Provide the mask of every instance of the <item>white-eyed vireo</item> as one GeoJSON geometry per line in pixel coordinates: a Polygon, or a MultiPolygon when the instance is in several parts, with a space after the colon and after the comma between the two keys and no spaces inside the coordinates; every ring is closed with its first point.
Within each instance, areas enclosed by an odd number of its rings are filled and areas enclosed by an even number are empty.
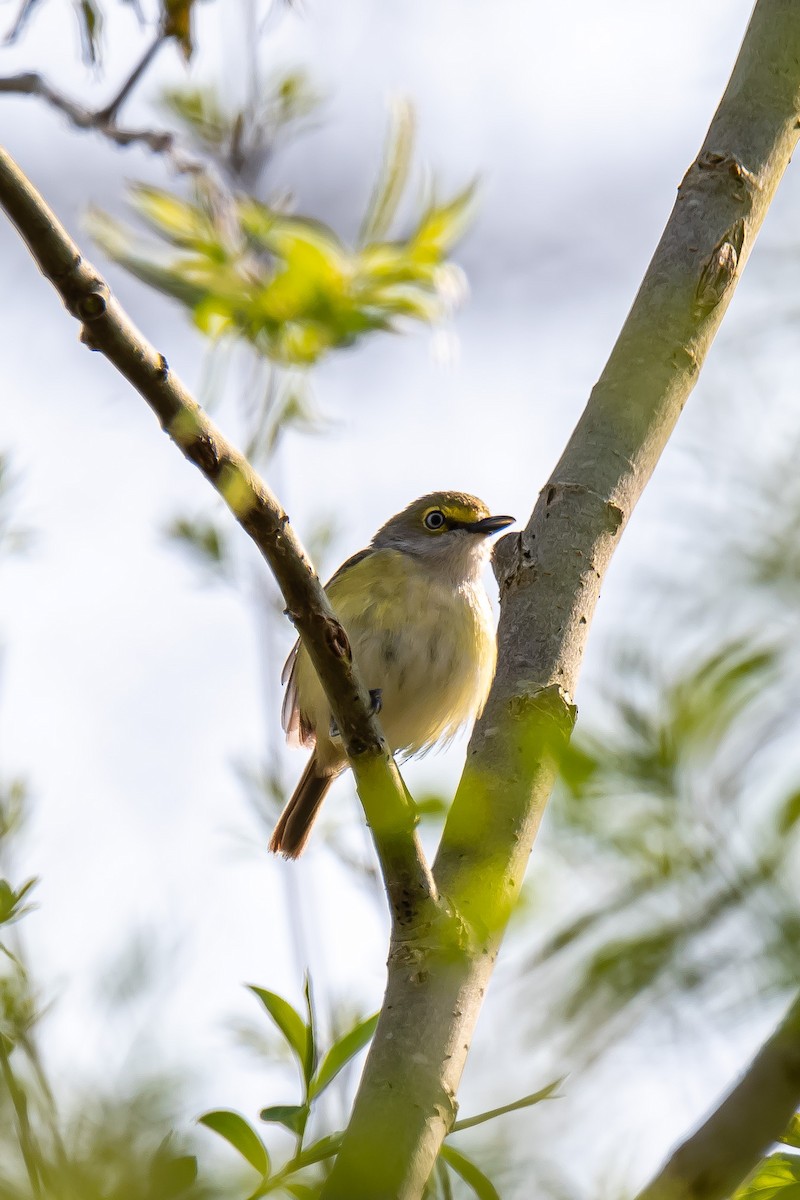
{"type": "MultiPolygon", "coordinates": [[[[463,725],[482,713],[496,666],[496,642],[492,613],[481,575],[489,552],[489,536],[514,523],[511,516],[491,516],[482,501],[465,493],[450,491],[427,494],[390,519],[376,533],[369,547],[348,559],[327,584],[326,593],[349,638],[354,660],[380,711],[381,723],[391,750],[412,756],[453,735],[463,725]]],[[[320,805],[333,779],[347,767],[347,758],[332,720],[331,709],[306,651],[297,642],[290,653],[281,676],[286,688],[281,719],[289,744],[314,748],[305,770],[272,835],[269,849],[295,859],[303,850],[320,805]]]]}

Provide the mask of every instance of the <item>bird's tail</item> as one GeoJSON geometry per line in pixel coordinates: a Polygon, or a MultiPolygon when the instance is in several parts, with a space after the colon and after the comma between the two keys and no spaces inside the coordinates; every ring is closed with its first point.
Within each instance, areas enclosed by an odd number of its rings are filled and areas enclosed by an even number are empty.
{"type": "Polygon", "coordinates": [[[321,804],[331,784],[342,768],[324,769],[320,767],[316,754],[312,754],[293,794],[283,811],[273,832],[269,845],[270,851],[281,854],[288,859],[297,859],[304,849],[321,804]]]}

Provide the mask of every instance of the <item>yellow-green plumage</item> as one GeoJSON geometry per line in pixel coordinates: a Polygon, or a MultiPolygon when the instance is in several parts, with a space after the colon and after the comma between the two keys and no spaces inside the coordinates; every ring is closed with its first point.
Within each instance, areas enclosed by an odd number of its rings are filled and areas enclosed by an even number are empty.
{"type": "MultiPolygon", "coordinates": [[[[424,496],[380,529],[368,550],[347,561],[325,588],[334,609],[348,635],[354,658],[367,689],[381,692],[380,721],[393,753],[416,755],[454,734],[481,713],[495,672],[496,644],[492,614],[481,577],[488,550],[488,535],[510,523],[512,518],[491,518],[483,502],[463,493],[451,492],[424,496]],[[441,519],[443,525],[429,529],[425,523],[441,519]]],[[[331,710],[306,651],[298,644],[286,664],[284,679],[287,685],[283,716],[289,744],[315,746],[311,760],[272,837],[271,848],[293,858],[300,854],[329,783],[348,765],[342,744],[332,729],[331,710]]]]}

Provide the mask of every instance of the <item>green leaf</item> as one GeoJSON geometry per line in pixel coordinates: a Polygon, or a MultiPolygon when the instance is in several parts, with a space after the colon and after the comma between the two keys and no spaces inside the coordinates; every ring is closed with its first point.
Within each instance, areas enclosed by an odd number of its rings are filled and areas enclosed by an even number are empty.
{"type": "Polygon", "coordinates": [[[778,1154],[765,1158],[741,1189],[736,1192],[733,1200],[800,1200],[800,1157],[786,1154],[778,1154]]]}
{"type": "Polygon", "coordinates": [[[150,1171],[152,1194],[160,1200],[176,1200],[190,1188],[197,1178],[197,1161],[194,1155],[169,1156],[161,1150],[156,1154],[150,1171]]]}
{"type": "Polygon", "coordinates": [[[343,1132],[336,1132],[326,1136],[311,1144],[292,1160],[292,1165],[296,1171],[334,1156],[340,1149],[344,1136],[343,1132]]]}
{"type": "Polygon", "coordinates": [[[440,1150],[440,1156],[455,1173],[467,1183],[479,1200],[501,1200],[500,1195],[490,1180],[471,1159],[448,1144],[444,1144],[440,1150]]]}
{"type": "Polygon", "coordinates": [[[392,106],[381,168],[372,193],[362,225],[358,241],[362,244],[386,237],[408,180],[415,135],[414,109],[406,99],[398,99],[392,106]]]}
{"type": "Polygon", "coordinates": [[[194,0],[162,0],[162,29],[164,36],[175,40],[179,44],[186,62],[190,59],[193,51],[192,32],[192,9],[194,0]]]}
{"type": "Polygon", "coordinates": [[[309,1113],[308,1105],[275,1105],[263,1109],[260,1113],[260,1119],[265,1122],[281,1124],[295,1135],[301,1136],[305,1128],[309,1113]]]}
{"type": "Polygon", "coordinates": [[[800,1112],[797,1112],[792,1118],[784,1132],[778,1140],[783,1143],[792,1147],[800,1149],[800,1112]]]}
{"type": "Polygon", "coordinates": [[[308,1023],[308,1037],[307,1050],[303,1066],[307,1094],[309,1091],[312,1078],[317,1068],[318,1056],[318,1045],[317,1030],[310,974],[306,971],[304,979],[304,994],[308,1023]]]}
{"type": "Polygon", "coordinates": [[[308,1069],[309,1055],[313,1051],[310,1045],[312,1041],[310,1027],[292,1005],[280,996],[272,992],[250,984],[249,989],[260,1001],[272,1019],[298,1060],[304,1080],[308,1081],[309,1077],[308,1069]]]}
{"type": "Polygon", "coordinates": [[[76,7],[81,36],[82,54],[84,61],[87,65],[94,66],[99,62],[100,54],[100,37],[103,23],[101,11],[93,0],[78,0],[76,7]]]}
{"type": "Polygon", "coordinates": [[[190,203],[165,190],[137,183],[130,188],[131,202],[136,212],[147,225],[171,244],[183,248],[204,248],[213,249],[219,246],[219,232],[207,212],[198,204],[190,203]]]}
{"type": "Polygon", "coordinates": [[[36,878],[32,878],[26,881],[17,891],[4,879],[0,878],[0,925],[13,922],[22,917],[31,907],[23,903],[25,897],[38,882],[36,878]]]}
{"type": "Polygon", "coordinates": [[[229,564],[229,555],[225,532],[211,521],[202,518],[176,517],[165,530],[165,535],[187,551],[203,566],[211,569],[216,576],[224,575],[229,564]]]}
{"type": "Polygon", "coordinates": [[[440,820],[444,818],[449,810],[450,802],[441,795],[430,793],[414,799],[417,814],[421,820],[440,820]]]}
{"type": "Polygon", "coordinates": [[[258,1135],[241,1115],[231,1110],[215,1110],[204,1114],[197,1119],[199,1123],[212,1130],[225,1139],[264,1179],[270,1174],[270,1159],[266,1148],[258,1135]]]}
{"type": "Polygon", "coordinates": [[[474,1127],[508,1113],[532,1106],[544,1100],[550,1099],[563,1082],[563,1076],[538,1091],[528,1095],[514,1102],[456,1122],[451,1129],[451,1133],[474,1127]]]}
{"type": "Polygon", "coordinates": [[[198,327],[211,337],[234,336],[246,340],[261,354],[285,366],[311,366],[333,349],[348,347],[367,333],[392,329],[400,317],[433,324],[456,302],[461,272],[446,262],[447,249],[467,220],[471,190],[449,203],[429,208],[408,240],[391,243],[372,242],[358,250],[348,246],[328,227],[317,221],[283,213],[249,198],[235,198],[222,212],[197,184],[192,201],[153,187],[139,186],[133,190],[133,204],[140,218],[162,239],[154,245],[103,213],[90,214],[90,231],[105,253],[146,284],[184,304],[198,327]]]}
{"type": "Polygon", "coordinates": [[[800,789],[787,797],[782,806],[778,816],[777,828],[779,833],[783,835],[790,833],[800,820],[800,789]]]}
{"type": "Polygon", "coordinates": [[[344,1067],[366,1046],[373,1036],[377,1023],[379,1014],[377,1013],[359,1022],[332,1046],[324,1057],[317,1073],[310,1086],[309,1095],[311,1099],[317,1097],[333,1080],[344,1067]]]}
{"type": "Polygon", "coordinates": [[[439,261],[464,233],[472,218],[474,211],[477,183],[473,182],[447,204],[431,206],[424,215],[411,241],[412,255],[424,261],[439,261]]]}

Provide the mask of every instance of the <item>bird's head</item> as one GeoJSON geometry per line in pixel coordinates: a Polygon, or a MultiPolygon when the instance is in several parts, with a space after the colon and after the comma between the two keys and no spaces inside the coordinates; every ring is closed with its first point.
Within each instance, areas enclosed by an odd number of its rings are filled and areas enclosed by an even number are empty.
{"type": "Polygon", "coordinates": [[[372,544],[376,549],[391,548],[414,555],[456,581],[472,579],[480,573],[488,555],[490,537],[514,523],[515,518],[508,516],[493,516],[481,500],[466,493],[455,491],[442,491],[428,494],[414,501],[384,524],[374,537],[372,544]]]}

